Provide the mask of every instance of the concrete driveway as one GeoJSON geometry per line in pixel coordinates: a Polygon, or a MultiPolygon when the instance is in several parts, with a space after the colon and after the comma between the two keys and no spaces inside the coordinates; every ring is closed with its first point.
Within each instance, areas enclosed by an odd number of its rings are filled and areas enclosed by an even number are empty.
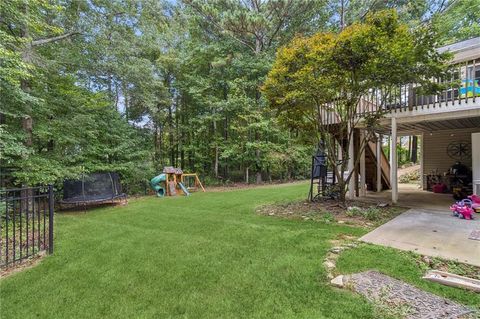
{"type": "Polygon", "coordinates": [[[477,214],[477,220],[464,220],[454,217],[446,210],[439,211],[434,209],[412,208],[404,213],[360,238],[361,241],[395,248],[408,251],[413,251],[420,254],[458,261],[480,267],[480,241],[468,239],[470,233],[474,230],[480,230],[480,214],[477,214]]]}

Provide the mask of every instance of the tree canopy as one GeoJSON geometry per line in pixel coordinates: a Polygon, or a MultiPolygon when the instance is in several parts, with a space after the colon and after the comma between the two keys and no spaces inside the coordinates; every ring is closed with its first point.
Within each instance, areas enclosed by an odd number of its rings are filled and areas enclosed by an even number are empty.
{"type": "MultiPolygon", "coordinates": [[[[5,0],[0,2],[0,148],[1,186],[58,182],[85,172],[110,170],[119,172],[131,191],[136,191],[165,165],[179,166],[188,171],[196,171],[214,182],[271,180],[308,177],[310,158],[318,137],[313,132],[314,122],[296,120],[300,108],[290,108],[290,116],[278,116],[274,106],[289,101],[307,107],[310,96],[278,78],[276,88],[270,85],[275,73],[282,75],[274,53],[281,47],[277,57],[291,58],[291,65],[285,65],[295,76],[296,85],[307,88],[322,87],[324,99],[335,94],[322,79],[304,69],[302,77],[297,71],[306,66],[297,62],[306,58],[310,66],[332,54],[327,48],[333,43],[342,44],[335,48],[337,66],[330,64],[329,80],[341,85],[349,67],[356,65],[356,76],[377,71],[380,76],[356,84],[359,90],[392,79],[381,69],[398,67],[384,63],[400,57],[409,66],[411,57],[401,54],[417,49],[418,38],[433,47],[473,36],[478,28],[476,1],[446,1],[441,5],[434,1],[373,1],[345,1],[313,0],[260,0],[248,1],[186,0],[182,1],[142,0],[87,1],[5,0]],[[387,8],[401,13],[395,22],[384,17],[375,22],[387,24],[377,28],[356,22],[371,20],[374,13],[387,8]],[[389,43],[389,52],[375,47],[377,35],[389,43]],[[388,30],[402,31],[406,36],[389,39],[388,30]],[[374,52],[391,55],[390,59],[374,60],[374,52]],[[273,65],[267,84],[268,92],[260,90],[273,65]],[[290,93],[280,100],[280,94],[288,89],[290,93]],[[310,52],[312,40],[316,51],[310,52]]],[[[395,81],[407,80],[407,72],[399,72],[395,81]]],[[[427,69],[410,69],[411,78],[427,69]]],[[[434,51],[415,52],[415,57],[434,51]]]]}
{"type": "Polygon", "coordinates": [[[364,21],[354,23],[344,28],[339,33],[321,32],[308,37],[300,37],[278,50],[276,59],[265,82],[263,90],[272,107],[276,108],[281,117],[289,124],[295,127],[301,122],[310,122],[311,126],[328,149],[329,162],[336,173],[339,187],[343,196],[347,184],[355,171],[349,170],[347,178],[343,178],[349,158],[349,146],[354,143],[353,128],[363,121],[367,130],[372,131],[361,139],[358,153],[362,152],[378,121],[383,114],[386,105],[398,96],[398,86],[414,83],[423,90],[434,91],[441,89],[439,84],[434,80],[448,75],[448,67],[449,53],[438,53],[435,37],[423,28],[412,30],[398,19],[396,10],[384,10],[367,14],[364,21]],[[369,99],[374,93],[378,101],[374,108],[370,107],[368,112],[362,112],[362,116],[356,116],[362,99],[369,99]],[[343,148],[341,166],[337,165],[338,158],[334,148],[339,142],[343,148]]]}

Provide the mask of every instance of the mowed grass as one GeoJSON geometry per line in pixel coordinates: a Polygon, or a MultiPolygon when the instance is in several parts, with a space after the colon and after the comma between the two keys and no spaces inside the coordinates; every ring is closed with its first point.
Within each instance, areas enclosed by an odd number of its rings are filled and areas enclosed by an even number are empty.
{"type": "MultiPolygon", "coordinates": [[[[254,214],[256,205],[293,200],[305,197],[308,187],[305,183],[286,186],[274,186],[226,192],[208,193],[196,193],[192,196],[160,199],[155,197],[132,200],[127,206],[98,209],[85,213],[56,215],[55,254],[47,257],[37,266],[0,281],[0,318],[257,318],[373,318],[377,316],[372,305],[358,295],[329,286],[322,263],[332,240],[343,234],[358,236],[364,233],[362,229],[315,222],[290,220],[254,214]]],[[[348,255],[340,260],[341,268],[352,272],[359,268],[370,268],[383,258],[390,259],[380,264],[386,271],[412,282],[420,282],[414,265],[410,264],[400,255],[374,248],[360,253],[366,257],[348,255]]],[[[476,302],[474,295],[451,288],[439,289],[431,284],[421,284],[431,290],[458,298],[470,304],[476,302]]]]}

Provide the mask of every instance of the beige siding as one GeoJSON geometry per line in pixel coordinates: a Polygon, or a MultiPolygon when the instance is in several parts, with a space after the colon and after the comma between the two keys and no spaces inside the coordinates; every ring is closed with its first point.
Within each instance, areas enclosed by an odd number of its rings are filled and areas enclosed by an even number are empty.
{"type": "Polygon", "coordinates": [[[475,194],[480,196],[480,133],[474,133],[476,134],[472,134],[472,157],[473,163],[472,168],[473,174],[473,189],[475,194]]]}
{"type": "MultiPolygon", "coordinates": [[[[480,132],[480,128],[471,128],[469,129],[464,129],[440,131],[434,131],[430,133],[426,132],[424,136],[424,144],[423,148],[424,152],[424,174],[429,174],[435,170],[440,174],[447,172],[452,165],[457,161],[447,155],[447,148],[450,143],[458,141],[467,141],[471,146],[471,133],[480,132]]],[[[470,167],[472,166],[472,157],[469,156],[460,162],[470,167]]]]}

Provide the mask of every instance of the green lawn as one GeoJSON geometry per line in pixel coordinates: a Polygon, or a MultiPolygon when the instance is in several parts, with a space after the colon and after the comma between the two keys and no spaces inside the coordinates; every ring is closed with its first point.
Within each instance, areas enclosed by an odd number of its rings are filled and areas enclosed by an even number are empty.
{"type": "MultiPolygon", "coordinates": [[[[355,294],[329,287],[322,264],[323,259],[331,245],[328,241],[342,234],[360,236],[365,231],[361,229],[309,221],[296,221],[254,214],[254,207],[260,204],[298,199],[306,196],[308,187],[304,183],[288,186],[275,186],[227,192],[207,193],[196,193],[192,196],[160,199],[152,197],[132,201],[125,207],[99,209],[90,212],[56,216],[56,230],[55,253],[33,268],[0,281],[1,318],[240,318],[375,318],[374,307],[355,294]]],[[[469,304],[480,304],[480,296],[458,290],[420,281],[421,272],[409,257],[390,250],[372,247],[365,247],[347,252],[339,261],[339,268],[349,272],[376,267],[389,274],[420,285],[424,288],[469,304]]]]}

